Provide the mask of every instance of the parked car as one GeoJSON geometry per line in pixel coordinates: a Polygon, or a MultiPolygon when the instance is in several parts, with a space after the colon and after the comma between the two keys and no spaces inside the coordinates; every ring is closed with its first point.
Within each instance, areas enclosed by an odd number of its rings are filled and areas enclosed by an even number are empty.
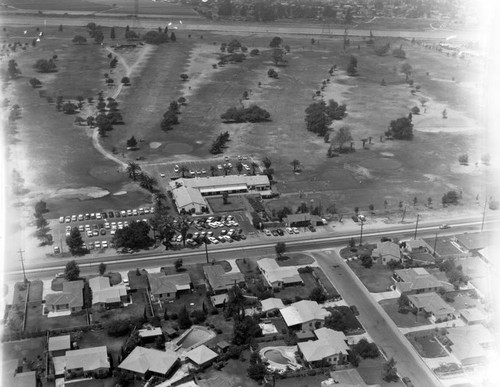
{"type": "Polygon", "coordinates": [[[414,386],[409,377],[403,377],[402,380],[404,384],[408,387],[412,387],[414,386]]]}
{"type": "Polygon", "coordinates": [[[137,216],[139,214],[137,209],[133,209],[132,211],[132,215],[134,216],[137,216]]]}
{"type": "Polygon", "coordinates": [[[174,167],[174,171],[175,173],[179,173],[180,169],[179,165],[175,165],[174,167]]]}
{"type": "Polygon", "coordinates": [[[99,231],[97,230],[93,230],[92,233],[93,236],[98,236],[99,235],[99,231]]]}
{"type": "Polygon", "coordinates": [[[76,222],[77,220],[77,215],[72,215],[71,217],[71,221],[76,222]]]}
{"type": "Polygon", "coordinates": [[[312,224],[308,225],[308,229],[312,232],[316,232],[316,228],[312,225],[310,225],[312,224]]]}
{"type": "Polygon", "coordinates": [[[284,231],[281,229],[276,229],[276,233],[277,232],[279,236],[283,236],[284,235],[284,231]]]}
{"type": "Polygon", "coordinates": [[[60,249],[59,246],[54,246],[53,249],[55,254],[59,254],[60,253],[60,249]]]}
{"type": "Polygon", "coordinates": [[[265,235],[270,236],[272,236],[272,234],[270,230],[266,229],[262,230],[264,231],[265,235]]]}
{"type": "Polygon", "coordinates": [[[107,248],[108,246],[108,245],[107,241],[102,241],[102,248],[107,248]]]}
{"type": "Polygon", "coordinates": [[[208,240],[212,243],[214,244],[218,244],[219,242],[220,241],[212,236],[208,236],[208,240]]]}
{"type": "Polygon", "coordinates": [[[300,232],[298,228],[297,227],[293,227],[292,229],[295,234],[299,234],[300,232]]]}
{"type": "Polygon", "coordinates": [[[439,229],[448,229],[452,227],[448,224],[443,224],[439,226],[439,229]]]}
{"type": "Polygon", "coordinates": [[[94,244],[96,249],[100,249],[101,248],[101,244],[100,241],[96,241],[94,244]]]}
{"type": "Polygon", "coordinates": [[[116,218],[120,218],[121,216],[121,215],[120,211],[115,211],[115,213],[114,213],[116,218]]]}
{"type": "Polygon", "coordinates": [[[294,232],[292,228],[288,227],[285,228],[285,229],[288,234],[293,234],[294,232]]]}
{"type": "Polygon", "coordinates": [[[90,220],[90,213],[86,213],[84,217],[86,221],[87,220],[90,220]]]}
{"type": "Polygon", "coordinates": [[[93,232],[89,230],[87,232],[86,230],[87,237],[92,237],[93,236],[93,232]]]}
{"type": "Polygon", "coordinates": [[[78,221],[83,221],[84,219],[84,215],[83,214],[79,214],[77,218],[78,218],[78,221]]]}
{"type": "Polygon", "coordinates": [[[107,213],[106,212],[102,212],[102,214],[101,214],[103,219],[107,219],[108,217],[107,213]]]}
{"type": "Polygon", "coordinates": [[[85,230],[83,225],[80,225],[79,224],[78,229],[80,232],[84,232],[85,230]]]}
{"type": "Polygon", "coordinates": [[[96,218],[97,220],[101,220],[102,218],[102,214],[100,213],[96,213],[96,218]]]}
{"type": "Polygon", "coordinates": [[[279,234],[276,230],[272,230],[271,233],[273,236],[279,236],[279,234]]]}
{"type": "Polygon", "coordinates": [[[65,218],[65,222],[68,223],[72,222],[71,221],[71,217],[70,216],[66,216],[65,218]]]}
{"type": "Polygon", "coordinates": [[[108,213],[108,217],[110,218],[114,218],[114,212],[113,211],[109,211],[108,213]]]}

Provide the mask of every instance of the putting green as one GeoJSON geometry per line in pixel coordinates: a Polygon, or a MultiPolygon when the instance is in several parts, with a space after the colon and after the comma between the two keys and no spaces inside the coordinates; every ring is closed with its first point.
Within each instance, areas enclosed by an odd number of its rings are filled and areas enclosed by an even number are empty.
{"type": "Polygon", "coordinates": [[[358,164],[370,170],[378,171],[383,170],[390,170],[399,169],[401,166],[401,162],[393,159],[385,158],[373,158],[369,159],[363,160],[358,164]]]}
{"type": "Polygon", "coordinates": [[[168,144],[164,147],[166,152],[170,154],[185,154],[190,153],[193,149],[193,147],[188,144],[184,143],[171,143],[169,144],[168,144]]]}

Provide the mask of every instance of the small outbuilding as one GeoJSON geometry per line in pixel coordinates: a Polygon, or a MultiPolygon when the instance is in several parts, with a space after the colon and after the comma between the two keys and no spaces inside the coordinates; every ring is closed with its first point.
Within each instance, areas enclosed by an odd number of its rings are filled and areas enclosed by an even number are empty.
{"type": "Polygon", "coordinates": [[[201,345],[186,353],[185,356],[191,363],[200,368],[205,368],[209,366],[217,359],[218,355],[217,353],[213,351],[205,345],[201,345]]]}

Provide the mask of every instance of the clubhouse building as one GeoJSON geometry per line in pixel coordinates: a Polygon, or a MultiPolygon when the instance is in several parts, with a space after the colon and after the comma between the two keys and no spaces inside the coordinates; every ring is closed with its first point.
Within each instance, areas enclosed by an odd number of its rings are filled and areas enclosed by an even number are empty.
{"type": "Polygon", "coordinates": [[[183,210],[188,213],[202,213],[204,208],[208,208],[207,197],[220,196],[225,193],[242,195],[247,194],[260,194],[263,198],[272,195],[270,180],[267,175],[228,175],[226,176],[216,176],[189,178],[181,178],[174,180],[169,183],[169,187],[173,198],[179,212],[183,210]]]}

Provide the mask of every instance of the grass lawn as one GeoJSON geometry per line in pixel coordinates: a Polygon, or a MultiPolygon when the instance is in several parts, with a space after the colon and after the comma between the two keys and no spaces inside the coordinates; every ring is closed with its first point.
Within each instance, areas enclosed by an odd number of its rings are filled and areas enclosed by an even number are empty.
{"type": "Polygon", "coordinates": [[[385,363],[385,359],[381,356],[377,358],[373,359],[362,359],[359,365],[356,369],[363,379],[365,383],[370,385],[374,384],[378,384],[382,387],[403,387],[404,385],[401,381],[389,383],[383,380],[381,375],[383,364],[385,363]]]}
{"type": "Polygon", "coordinates": [[[348,247],[347,247],[340,250],[340,256],[345,259],[353,257],[359,257],[365,255],[371,255],[372,251],[376,248],[376,244],[366,244],[362,246],[348,247]]]}
{"type": "Polygon", "coordinates": [[[29,302],[42,302],[43,298],[43,282],[38,280],[37,280],[30,282],[28,301],[29,302]]]}
{"type": "Polygon", "coordinates": [[[387,314],[388,314],[397,326],[401,328],[407,328],[426,325],[430,324],[429,320],[425,318],[421,312],[416,316],[410,312],[405,314],[398,311],[398,299],[389,299],[380,301],[379,303],[387,314]]]}
{"type": "Polygon", "coordinates": [[[359,260],[348,261],[348,264],[358,277],[363,283],[370,292],[386,292],[393,283],[392,279],[393,271],[386,266],[381,264],[375,264],[370,268],[366,268],[362,266],[359,260]]]}
{"type": "Polygon", "coordinates": [[[26,331],[30,331],[30,332],[61,328],[68,328],[82,326],[86,326],[87,324],[86,315],[84,311],[78,312],[78,314],[72,314],[68,316],[52,317],[48,319],[47,315],[42,314],[43,308],[41,303],[30,303],[27,314],[26,331]]]}
{"type": "Polygon", "coordinates": [[[329,374],[323,374],[321,373],[314,376],[297,377],[280,379],[276,377],[275,386],[278,387],[303,387],[316,386],[320,386],[322,381],[329,378],[329,374]]]}
{"type": "Polygon", "coordinates": [[[413,332],[406,335],[406,336],[421,356],[427,358],[436,358],[441,357],[448,356],[447,352],[443,348],[436,338],[435,336],[439,336],[440,333],[433,330],[429,330],[427,331],[413,332]]]}
{"type": "Polygon", "coordinates": [[[243,351],[240,360],[236,360],[232,359],[228,360],[224,367],[219,371],[215,370],[211,368],[202,373],[197,375],[199,379],[208,379],[212,377],[220,376],[229,381],[231,386],[252,387],[257,387],[260,385],[251,379],[247,375],[247,369],[249,366],[248,360],[250,356],[248,351],[243,351]]]}
{"type": "Polygon", "coordinates": [[[113,357],[113,363],[116,368],[117,365],[118,358],[121,353],[121,347],[124,343],[128,336],[118,337],[112,337],[107,334],[106,329],[100,330],[93,330],[83,333],[81,340],[77,343],[81,349],[88,348],[105,345],[113,357]]]}
{"type": "Polygon", "coordinates": [[[278,259],[277,260],[278,265],[281,266],[291,266],[308,265],[314,263],[314,259],[308,255],[307,254],[299,253],[287,253],[289,254],[285,254],[282,258],[278,259]]]}
{"type": "Polygon", "coordinates": [[[28,290],[27,285],[22,282],[17,282],[14,287],[14,289],[13,304],[22,306],[25,304],[27,293],[28,290]]]}
{"type": "Polygon", "coordinates": [[[230,195],[228,198],[228,203],[225,205],[222,198],[208,198],[207,201],[214,214],[224,213],[229,212],[229,213],[237,211],[241,211],[245,210],[247,205],[246,200],[243,196],[236,196],[230,195]]]}
{"type": "Polygon", "coordinates": [[[23,340],[7,342],[2,343],[2,360],[21,359],[25,357],[29,360],[35,360],[39,356],[43,356],[46,349],[46,337],[40,337],[23,340]]]}

